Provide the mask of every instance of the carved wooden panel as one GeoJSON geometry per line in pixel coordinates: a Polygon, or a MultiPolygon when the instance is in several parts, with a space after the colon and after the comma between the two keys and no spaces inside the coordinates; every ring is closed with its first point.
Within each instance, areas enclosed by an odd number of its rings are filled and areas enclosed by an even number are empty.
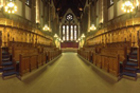
{"type": "Polygon", "coordinates": [[[29,57],[24,57],[26,58],[22,58],[20,61],[20,74],[22,75],[30,71],[30,62],[29,57]]]}
{"type": "Polygon", "coordinates": [[[38,68],[37,67],[37,56],[31,56],[30,58],[31,70],[38,68]]]}

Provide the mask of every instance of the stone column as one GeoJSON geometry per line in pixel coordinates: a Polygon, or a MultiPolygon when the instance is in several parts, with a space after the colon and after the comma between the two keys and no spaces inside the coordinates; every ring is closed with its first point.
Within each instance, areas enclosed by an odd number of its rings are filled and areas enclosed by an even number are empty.
{"type": "Polygon", "coordinates": [[[91,16],[90,9],[90,5],[89,3],[88,10],[88,23],[87,32],[90,32],[89,28],[90,30],[90,24],[91,20],[90,16],[91,18],[90,14],[91,16]]]}
{"type": "Polygon", "coordinates": [[[77,40],[79,36],[80,37],[81,32],[80,34],[81,31],[80,26],[80,22],[79,21],[77,27],[78,25],[78,31],[77,38],[77,40]]]}
{"type": "Polygon", "coordinates": [[[62,33],[63,35],[62,30],[61,26],[62,28],[62,23],[60,21],[59,26],[59,34],[58,34],[61,38],[63,41],[63,36],[62,33]]]}
{"type": "Polygon", "coordinates": [[[25,18],[25,0],[22,0],[22,17],[25,18]]]}
{"type": "Polygon", "coordinates": [[[140,17],[140,1],[138,7],[137,5],[135,11],[134,9],[135,13],[134,16],[136,17],[140,17]]]}
{"type": "Polygon", "coordinates": [[[41,1],[43,2],[43,16],[42,14],[43,22],[43,27],[45,23],[45,18],[46,20],[45,15],[45,1],[41,1]]]}
{"type": "Polygon", "coordinates": [[[103,0],[103,16],[104,22],[103,20],[103,25],[105,28],[107,21],[108,23],[108,13],[107,4],[107,0],[103,0]]]}
{"type": "Polygon", "coordinates": [[[32,12],[31,17],[31,21],[34,23],[36,23],[36,7],[35,9],[36,4],[36,0],[32,0],[31,11],[32,12]]]}
{"type": "Polygon", "coordinates": [[[94,24],[96,27],[96,17],[97,19],[96,10],[96,3],[95,1],[94,7],[93,11],[94,9],[93,13],[93,17],[94,23],[91,24],[94,24]]]}
{"type": "Polygon", "coordinates": [[[114,18],[118,17],[117,16],[117,1],[119,0],[114,0],[114,18]]]}
{"type": "Polygon", "coordinates": [[[39,0],[36,0],[36,22],[39,23],[40,23],[40,7],[39,0]]]}
{"type": "Polygon", "coordinates": [[[49,4],[49,13],[48,18],[49,16],[48,20],[49,18],[48,23],[49,21],[48,25],[50,28],[51,24],[51,16],[50,18],[51,10],[51,6],[49,4]]]}

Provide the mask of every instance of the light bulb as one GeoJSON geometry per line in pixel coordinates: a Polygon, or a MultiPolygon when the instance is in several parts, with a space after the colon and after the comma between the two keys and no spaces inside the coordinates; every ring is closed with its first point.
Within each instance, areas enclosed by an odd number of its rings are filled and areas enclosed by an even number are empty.
{"type": "Polygon", "coordinates": [[[11,13],[10,9],[8,12],[9,13],[11,13]]]}
{"type": "Polygon", "coordinates": [[[14,7],[15,4],[12,2],[11,2],[7,4],[9,8],[10,7],[14,7]]]}

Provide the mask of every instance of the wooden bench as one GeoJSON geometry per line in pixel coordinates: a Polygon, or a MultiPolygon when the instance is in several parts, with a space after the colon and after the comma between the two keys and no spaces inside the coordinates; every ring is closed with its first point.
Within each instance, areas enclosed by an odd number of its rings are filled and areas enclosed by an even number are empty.
{"type": "Polygon", "coordinates": [[[46,56],[44,52],[43,54],[39,54],[35,55],[36,54],[32,54],[26,55],[28,54],[24,55],[20,55],[19,69],[21,70],[19,70],[20,72],[21,77],[22,75],[32,71],[34,69],[36,69],[42,65],[44,65],[46,62],[46,56]]]}

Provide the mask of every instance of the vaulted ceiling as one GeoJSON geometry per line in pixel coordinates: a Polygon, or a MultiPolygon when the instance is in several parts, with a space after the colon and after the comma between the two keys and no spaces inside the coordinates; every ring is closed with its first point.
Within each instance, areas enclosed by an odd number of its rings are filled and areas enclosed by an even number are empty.
{"type": "Polygon", "coordinates": [[[78,19],[83,11],[83,9],[86,3],[86,0],[53,0],[54,2],[54,4],[56,8],[56,12],[58,13],[60,18],[62,18],[69,8],[71,8],[71,9],[73,12],[77,17],[78,19]]]}

